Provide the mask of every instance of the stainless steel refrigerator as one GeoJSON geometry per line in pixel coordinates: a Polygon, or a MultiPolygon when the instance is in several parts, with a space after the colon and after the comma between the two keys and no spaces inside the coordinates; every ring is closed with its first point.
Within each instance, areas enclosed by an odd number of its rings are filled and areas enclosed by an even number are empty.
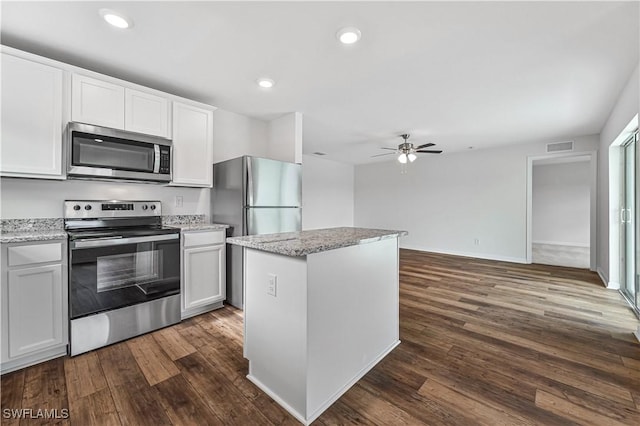
{"type": "MultiPolygon", "coordinates": [[[[239,236],[301,231],[301,165],[297,164],[249,156],[245,156],[213,164],[213,187],[211,197],[211,222],[231,225],[230,235],[239,236]]],[[[227,281],[226,296],[227,302],[241,309],[243,308],[243,252],[241,247],[227,244],[227,281]]]]}

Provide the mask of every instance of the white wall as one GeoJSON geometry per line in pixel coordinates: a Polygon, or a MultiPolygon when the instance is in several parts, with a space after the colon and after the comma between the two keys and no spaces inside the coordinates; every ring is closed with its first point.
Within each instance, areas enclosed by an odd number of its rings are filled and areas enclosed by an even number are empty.
{"type": "Polygon", "coordinates": [[[213,162],[215,163],[245,155],[253,155],[261,157],[267,156],[268,140],[268,123],[264,121],[248,117],[240,114],[219,109],[214,112],[213,133],[214,144],[213,157],[213,162]]]}
{"type": "Polygon", "coordinates": [[[302,182],[303,196],[302,223],[303,229],[311,229],[346,226],[353,226],[354,220],[354,166],[320,158],[312,155],[303,155],[303,175],[302,182]]]}
{"type": "MultiPolygon", "coordinates": [[[[545,143],[550,141],[535,143],[428,156],[424,155],[410,165],[408,174],[401,174],[397,161],[370,164],[357,166],[355,170],[355,226],[407,230],[409,235],[400,239],[401,247],[430,251],[522,262],[526,262],[526,251],[527,157],[545,155],[545,143]]],[[[597,149],[598,135],[574,137],[576,152],[589,152],[597,149]]]]}
{"type": "Polygon", "coordinates": [[[590,169],[588,161],[556,164],[534,165],[533,170],[532,218],[533,226],[533,243],[552,243],[565,245],[590,246],[590,169]]]}
{"type": "Polygon", "coordinates": [[[597,268],[598,272],[606,282],[618,280],[612,277],[613,269],[609,264],[617,264],[617,256],[610,257],[610,250],[617,250],[616,235],[611,235],[618,232],[617,213],[610,208],[610,188],[609,184],[610,160],[610,148],[616,139],[630,122],[640,111],[640,61],[639,64],[631,75],[626,85],[620,94],[617,101],[600,133],[600,139],[598,161],[598,213],[597,234],[598,238],[597,257],[597,268]]]}
{"type": "Polygon", "coordinates": [[[1,178],[1,215],[2,219],[33,218],[62,217],[64,200],[91,200],[112,199],[135,200],[162,200],[163,214],[202,214],[209,215],[209,189],[170,187],[148,184],[107,182],[76,180],[59,181],[35,179],[1,178]],[[175,196],[183,196],[183,207],[175,207],[175,196]]]}
{"type": "Polygon", "coordinates": [[[302,163],[302,114],[298,112],[293,112],[273,120],[268,123],[268,139],[267,158],[283,161],[298,163],[302,163]]]}

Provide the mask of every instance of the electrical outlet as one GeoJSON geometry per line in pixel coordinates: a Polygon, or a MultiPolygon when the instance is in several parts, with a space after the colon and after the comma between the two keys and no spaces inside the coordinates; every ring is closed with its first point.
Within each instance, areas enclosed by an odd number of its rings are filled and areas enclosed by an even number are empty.
{"type": "Polygon", "coordinates": [[[269,295],[276,297],[277,293],[277,275],[273,274],[268,274],[267,293],[269,295]]]}
{"type": "Polygon", "coordinates": [[[475,238],[474,241],[474,245],[479,245],[480,243],[480,242],[479,238],[475,238]]]}
{"type": "Polygon", "coordinates": [[[183,207],[183,196],[175,196],[175,207],[183,207]]]}

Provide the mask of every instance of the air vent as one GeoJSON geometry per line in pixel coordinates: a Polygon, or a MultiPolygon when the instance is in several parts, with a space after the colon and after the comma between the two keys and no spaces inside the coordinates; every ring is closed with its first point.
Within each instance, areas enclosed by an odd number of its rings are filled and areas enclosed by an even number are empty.
{"type": "Polygon", "coordinates": [[[548,143],[546,146],[546,152],[549,153],[565,152],[569,151],[573,151],[573,147],[574,143],[573,141],[562,141],[564,142],[548,143]]]}
{"type": "Polygon", "coordinates": [[[316,155],[321,156],[327,155],[326,153],[322,152],[315,152],[312,154],[316,155]]]}

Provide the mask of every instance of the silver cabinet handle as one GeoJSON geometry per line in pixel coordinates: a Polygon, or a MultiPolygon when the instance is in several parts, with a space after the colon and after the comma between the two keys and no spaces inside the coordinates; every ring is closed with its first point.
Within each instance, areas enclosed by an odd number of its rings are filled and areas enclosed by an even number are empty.
{"type": "Polygon", "coordinates": [[[163,241],[167,241],[179,239],[180,235],[177,233],[173,234],[167,234],[143,237],[134,237],[130,238],[114,237],[90,239],[71,242],[71,248],[73,249],[102,247],[118,245],[143,243],[146,242],[163,241]]]}

